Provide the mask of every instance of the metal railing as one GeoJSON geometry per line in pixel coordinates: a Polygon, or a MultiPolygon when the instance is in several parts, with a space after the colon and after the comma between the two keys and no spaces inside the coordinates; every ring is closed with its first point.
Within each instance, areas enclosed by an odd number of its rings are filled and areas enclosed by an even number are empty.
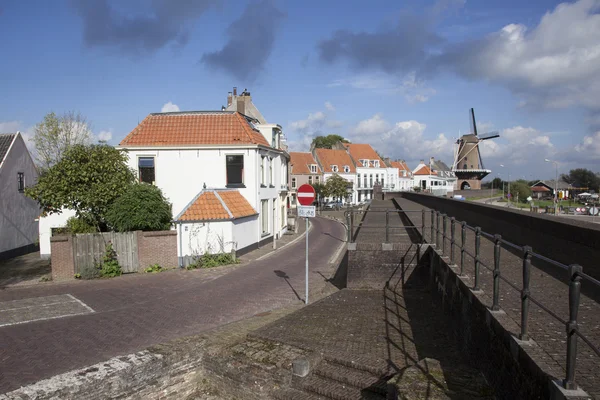
{"type": "MultiPolygon", "coordinates": [[[[566,265],[534,252],[530,246],[519,246],[502,238],[501,235],[484,232],[480,227],[474,227],[438,211],[430,209],[429,244],[435,247],[442,257],[449,257],[449,263],[458,267],[460,277],[465,275],[465,254],[474,260],[473,291],[480,291],[480,276],[482,267],[492,272],[492,311],[500,311],[500,281],[505,283],[520,294],[521,302],[521,319],[519,340],[529,340],[529,331],[528,327],[530,303],[534,304],[565,326],[567,339],[566,375],[562,383],[564,388],[570,390],[576,389],[575,375],[578,341],[578,337],[600,358],[600,348],[591,342],[589,338],[580,332],[578,322],[582,279],[600,289],[600,281],[583,272],[583,267],[577,264],[566,265]],[[569,293],[568,307],[569,311],[568,321],[563,319],[537,299],[531,295],[530,287],[532,258],[543,261],[568,272],[567,282],[569,293]],[[519,254],[522,261],[522,286],[518,287],[502,275],[500,265],[503,245],[519,254]],[[493,243],[493,267],[487,266],[481,256],[481,236],[490,239],[493,243]],[[474,231],[475,237],[472,253],[467,247],[467,231],[474,231]],[[460,244],[456,232],[456,225],[460,225],[460,244]],[[456,250],[460,250],[459,262],[455,263],[456,250]],[[450,242],[449,255],[446,247],[446,241],[450,242]],[[447,230],[448,219],[450,226],[449,236],[447,230]]],[[[356,226],[354,219],[355,214],[386,212],[385,227],[385,241],[389,243],[391,229],[414,229],[420,232],[420,242],[425,244],[426,220],[427,210],[371,209],[362,211],[347,211],[345,214],[348,226],[348,242],[354,242],[353,232],[356,227],[363,229],[368,228],[381,229],[383,226],[366,226],[361,222],[356,226]],[[391,214],[406,215],[413,213],[421,213],[421,226],[405,225],[401,227],[390,227],[389,218],[391,214]]]]}

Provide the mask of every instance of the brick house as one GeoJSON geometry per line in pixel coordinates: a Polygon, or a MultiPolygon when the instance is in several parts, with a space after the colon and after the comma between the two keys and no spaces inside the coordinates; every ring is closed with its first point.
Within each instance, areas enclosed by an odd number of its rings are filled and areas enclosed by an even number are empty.
{"type": "Polygon", "coordinates": [[[297,205],[297,188],[304,184],[308,184],[312,185],[318,183],[323,183],[323,172],[311,152],[290,152],[290,175],[291,179],[290,194],[290,204],[294,209],[297,205]]]}
{"type": "Polygon", "coordinates": [[[178,254],[182,261],[191,252],[217,248],[215,240],[228,243],[227,250],[232,248],[240,254],[280,237],[287,229],[288,164],[289,156],[283,147],[281,126],[272,124],[262,124],[257,120],[235,111],[192,111],[183,112],[153,113],[148,116],[122,140],[118,148],[128,151],[130,167],[137,172],[138,180],[157,185],[173,205],[173,213],[176,217],[179,247],[178,254]],[[206,229],[199,229],[194,237],[197,243],[190,245],[190,235],[185,233],[191,223],[202,224],[206,229]],[[219,239],[209,239],[205,234],[210,229],[221,231],[219,239]],[[243,216],[235,214],[234,208],[241,203],[245,211],[243,216]],[[238,233],[244,230],[243,238],[238,233]]]}

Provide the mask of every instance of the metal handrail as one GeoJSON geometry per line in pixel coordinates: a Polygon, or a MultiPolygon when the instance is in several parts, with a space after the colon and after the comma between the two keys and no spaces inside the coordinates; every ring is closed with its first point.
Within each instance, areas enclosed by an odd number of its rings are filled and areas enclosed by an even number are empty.
{"type": "MultiPolygon", "coordinates": [[[[583,268],[578,265],[567,265],[534,252],[530,246],[520,246],[504,239],[499,235],[482,231],[480,227],[475,227],[435,210],[430,210],[429,240],[431,245],[441,252],[441,257],[447,256],[446,242],[450,240],[450,263],[454,266],[455,248],[460,250],[459,264],[460,276],[464,276],[465,254],[472,258],[474,263],[474,280],[472,290],[479,291],[479,278],[481,266],[493,272],[492,311],[500,310],[500,281],[504,283],[521,294],[521,331],[518,338],[526,341],[529,337],[528,327],[529,317],[529,302],[535,304],[566,327],[567,345],[566,376],[562,383],[565,389],[576,389],[575,372],[577,353],[577,336],[600,357],[600,349],[578,330],[578,311],[580,303],[581,287],[581,281],[584,280],[600,288],[600,281],[583,272],[583,268]],[[531,262],[532,258],[546,262],[569,272],[568,286],[569,290],[569,317],[567,321],[563,319],[532,296],[529,289],[531,276],[531,262]],[[500,269],[500,259],[503,247],[511,248],[517,252],[521,253],[523,281],[521,289],[502,275],[500,269]],[[480,256],[481,240],[482,236],[494,242],[494,264],[493,269],[481,260],[480,256]],[[473,253],[467,249],[466,230],[475,232],[475,241],[470,243],[474,248],[473,253]],[[456,224],[460,224],[460,242],[456,237],[456,224]],[[447,230],[447,219],[451,220],[449,237],[447,230]]],[[[389,234],[390,230],[407,229],[421,230],[421,243],[425,243],[426,219],[427,210],[413,210],[385,209],[350,210],[344,213],[348,222],[348,242],[352,242],[353,223],[355,214],[375,213],[386,213],[385,225],[377,226],[365,225],[362,221],[356,225],[362,229],[378,229],[385,228],[386,234],[386,243],[389,242],[389,234]],[[410,225],[399,227],[390,227],[389,218],[390,213],[400,214],[421,213],[421,226],[410,225]]]]}

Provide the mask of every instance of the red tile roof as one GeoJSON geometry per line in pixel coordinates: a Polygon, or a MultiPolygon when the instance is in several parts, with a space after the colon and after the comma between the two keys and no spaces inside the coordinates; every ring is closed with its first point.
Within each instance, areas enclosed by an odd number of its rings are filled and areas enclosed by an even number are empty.
{"type": "Polygon", "coordinates": [[[407,170],[408,174],[406,175],[410,175],[412,172],[404,161],[391,161],[390,163],[393,168],[398,168],[399,172],[399,176],[403,176],[402,172],[407,170]]]}
{"type": "MultiPolygon", "coordinates": [[[[318,165],[313,156],[309,151],[308,153],[302,152],[289,152],[291,160],[290,164],[292,168],[291,173],[294,174],[311,174],[309,165],[313,164],[318,165]]],[[[317,172],[320,173],[320,171],[317,172]]]]}
{"type": "Polygon", "coordinates": [[[358,163],[362,159],[375,160],[379,160],[381,167],[384,167],[384,163],[377,153],[372,147],[371,145],[367,144],[343,144],[348,150],[352,158],[358,163]]]}
{"type": "Polygon", "coordinates": [[[157,146],[200,145],[230,145],[257,144],[269,146],[268,142],[260,132],[252,128],[244,116],[236,112],[192,112],[154,113],[149,115],[129,134],[121,141],[120,146],[157,146]]]}
{"type": "Polygon", "coordinates": [[[533,192],[550,192],[551,190],[544,186],[532,186],[531,188],[533,192]]]}
{"type": "Polygon", "coordinates": [[[316,156],[319,162],[323,169],[323,172],[329,173],[333,173],[332,165],[337,165],[338,169],[337,173],[344,173],[344,166],[349,166],[349,173],[355,173],[356,171],[353,161],[349,154],[344,150],[327,149],[321,148],[315,149],[316,156]]]}
{"type": "Polygon", "coordinates": [[[231,220],[258,214],[245,198],[236,190],[220,190],[204,189],[180,214],[176,219],[178,221],[199,221],[222,220],[231,220]]]}
{"type": "Polygon", "coordinates": [[[430,169],[427,165],[423,165],[413,173],[415,174],[413,175],[433,175],[433,174],[430,169]]]}

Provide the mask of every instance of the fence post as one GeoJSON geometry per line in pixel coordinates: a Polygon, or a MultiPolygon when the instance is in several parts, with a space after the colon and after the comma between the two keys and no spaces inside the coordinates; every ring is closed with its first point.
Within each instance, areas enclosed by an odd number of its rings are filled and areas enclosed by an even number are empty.
{"type": "Polygon", "coordinates": [[[464,258],[465,252],[466,232],[466,222],[462,220],[461,225],[461,243],[460,264],[460,275],[464,277],[464,258]]]}
{"type": "Polygon", "coordinates": [[[436,249],[440,247],[439,245],[440,243],[439,239],[440,233],[440,216],[442,214],[438,211],[436,211],[436,240],[435,238],[436,245],[436,249]]]}
{"type": "Polygon", "coordinates": [[[385,229],[385,243],[389,243],[389,210],[386,210],[385,213],[385,219],[386,217],[385,224],[386,222],[385,229]]]}
{"type": "Polygon", "coordinates": [[[432,245],[436,245],[434,234],[434,227],[435,211],[433,210],[431,210],[431,243],[432,245]]]}
{"type": "Polygon", "coordinates": [[[574,264],[569,266],[569,273],[570,277],[569,288],[569,320],[566,326],[567,334],[567,354],[566,377],[563,383],[563,387],[568,390],[573,390],[577,388],[577,386],[574,380],[576,367],[577,345],[577,338],[576,333],[578,329],[577,317],[580,300],[581,282],[581,276],[578,274],[582,272],[582,266],[574,264]]]}
{"type": "Polygon", "coordinates": [[[455,250],[454,252],[455,239],[455,218],[451,216],[450,221],[450,227],[451,235],[450,246],[451,244],[450,251],[450,265],[454,265],[454,258],[455,250]]]}
{"type": "Polygon", "coordinates": [[[425,211],[426,210],[422,209],[422,221],[421,225],[422,243],[426,242],[425,241],[425,236],[424,232],[425,226],[425,211]]]}
{"type": "Polygon", "coordinates": [[[520,340],[528,340],[528,324],[529,302],[529,297],[530,293],[529,286],[530,282],[531,264],[531,256],[532,248],[529,246],[525,246],[523,249],[524,252],[523,257],[523,288],[521,292],[521,329],[520,340]]]}
{"type": "Polygon", "coordinates": [[[500,265],[501,243],[501,235],[497,234],[495,235],[494,254],[494,259],[493,282],[493,298],[492,311],[497,311],[500,309],[499,302],[499,295],[500,273],[500,265]]]}
{"type": "Polygon", "coordinates": [[[347,239],[348,243],[351,243],[352,241],[352,237],[351,218],[351,211],[346,211],[346,217],[348,229],[347,239]]]}
{"type": "Polygon", "coordinates": [[[353,242],[354,234],[354,210],[350,210],[350,242],[353,242]]]}
{"type": "Polygon", "coordinates": [[[445,214],[443,214],[443,221],[442,240],[442,255],[445,255],[446,251],[446,246],[447,226],[447,215],[445,214]]]}
{"type": "Polygon", "coordinates": [[[476,226],[475,231],[475,260],[474,285],[473,290],[476,291],[480,290],[479,285],[479,275],[480,263],[479,259],[480,253],[481,229],[481,228],[476,226]]]}

